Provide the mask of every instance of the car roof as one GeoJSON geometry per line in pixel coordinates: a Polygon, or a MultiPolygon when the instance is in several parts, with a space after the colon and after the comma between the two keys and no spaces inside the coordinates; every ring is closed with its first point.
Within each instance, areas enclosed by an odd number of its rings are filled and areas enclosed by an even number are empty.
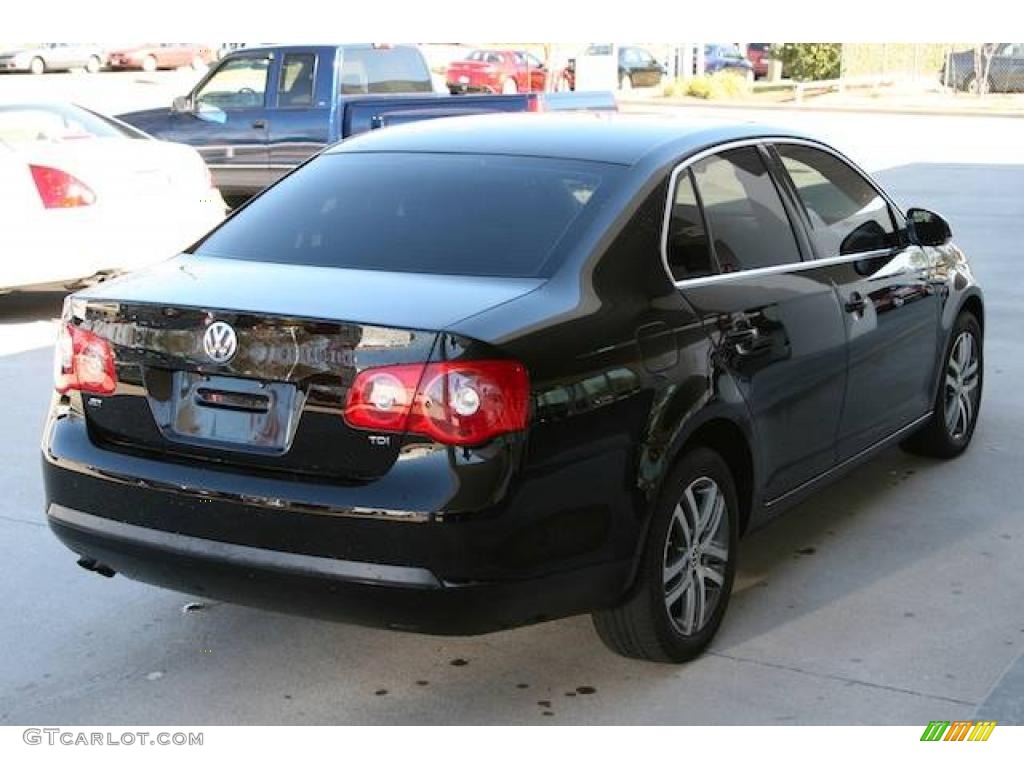
{"type": "Polygon", "coordinates": [[[650,156],[663,156],[667,161],[719,143],[759,137],[777,137],[810,138],[793,131],[754,123],[692,117],[672,118],[604,112],[560,112],[556,113],[513,113],[464,116],[420,121],[362,134],[333,146],[327,153],[366,152],[406,152],[519,155],[633,165],[650,156]]]}
{"type": "Polygon", "coordinates": [[[283,44],[270,44],[254,46],[246,46],[230,51],[224,58],[263,52],[269,53],[296,50],[306,51],[331,52],[340,50],[393,49],[402,49],[417,48],[413,45],[405,44],[351,43],[330,45],[326,44],[283,44]]]}

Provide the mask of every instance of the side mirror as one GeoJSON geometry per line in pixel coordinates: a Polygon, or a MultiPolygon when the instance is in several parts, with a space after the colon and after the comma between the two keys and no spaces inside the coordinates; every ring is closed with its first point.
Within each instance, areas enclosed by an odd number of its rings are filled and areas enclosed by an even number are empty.
{"type": "Polygon", "coordinates": [[[947,221],[937,213],[921,208],[912,208],[907,211],[908,228],[911,241],[916,244],[926,246],[939,246],[947,244],[952,238],[951,230],[947,221]]]}
{"type": "Polygon", "coordinates": [[[172,112],[179,113],[184,113],[192,111],[191,110],[190,96],[178,96],[173,99],[171,107],[172,112]]]}

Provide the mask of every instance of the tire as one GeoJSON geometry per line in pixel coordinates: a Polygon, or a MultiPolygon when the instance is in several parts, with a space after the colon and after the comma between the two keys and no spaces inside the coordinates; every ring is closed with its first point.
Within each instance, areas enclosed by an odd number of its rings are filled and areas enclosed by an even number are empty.
{"type": "Polygon", "coordinates": [[[595,612],[592,618],[597,633],[608,648],[621,655],[644,660],[678,663],[693,659],[703,651],[717,631],[727,607],[734,578],[738,540],[738,500],[732,475],[723,459],[709,448],[699,447],[685,454],[670,474],[653,513],[635,583],[625,601],[615,608],[595,612]],[[693,529],[709,503],[712,524],[697,534],[698,544],[693,544],[693,529]]]}
{"type": "Polygon", "coordinates": [[[35,57],[30,61],[29,68],[30,72],[35,75],[43,75],[46,71],[46,66],[44,60],[39,57],[35,57]]]}
{"type": "Polygon", "coordinates": [[[981,403],[983,379],[983,339],[979,323],[973,314],[962,311],[954,325],[943,361],[942,375],[943,380],[938,389],[931,418],[922,428],[900,445],[907,451],[914,454],[946,459],[958,456],[967,449],[973,436],[981,403]]]}
{"type": "Polygon", "coordinates": [[[502,82],[502,86],[501,90],[502,94],[515,94],[519,92],[518,86],[513,78],[507,78],[502,82]]]}
{"type": "Polygon", "coordinates": [[[625,73],[620,77],[619,86],[619,91],[631,91],[633,88],[633,83],[630,75],[625,73]]]}
{"type": "Polygon", "coordinates": [[[156,58],[151,55],[147,55],[144,59],[142,63],[142,67],[143,71],[148,72],[154,72],[158,69],[158,64],[156,58]]]}
{"type": "Polygon", "coordinates": [[[192,58],[191,66],[192,70],[197,71],[203,71],[208,67],[201,57],[196,56],[192,58]]]}
{"type": "MultiPolygon", "coordinates": [[[[975,93],[977,79],[975,73],[970,73],[964,78],[962,85],[962,90],[966,93],[975,93]]],[[[990,77],[985,83],[982,91],[982,95],[988,94],[993,92],[993,85],[990,77]]]]}
{"type": "Polygon", "coordinates": [[[101,70],[102,62],[98,56],[93,55],[87,60],[85,67],[86,72],[93,74],[97,73],[101,70]]]}

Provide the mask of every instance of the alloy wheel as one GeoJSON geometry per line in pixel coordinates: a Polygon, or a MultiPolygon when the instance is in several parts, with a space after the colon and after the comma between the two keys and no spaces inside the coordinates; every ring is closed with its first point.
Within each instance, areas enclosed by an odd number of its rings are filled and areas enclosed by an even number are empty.
{"type": "Polygon", "coordinates": [[[663,567],[664,603],[675,629],[685,635],[697,634],[710,620],[721,597],[729,554],[729,519],[725,496],[715,481],[708,477],[700,477],[689,484],[675,507],[665,544],[663,567]]]}
{"type": "Polygon", "coordinates": [[[946,428],[951,438],[958,441],[964,439],[969,433],[976,414],[980,365],[979,361],[978,346],[972,332],[964,330],[960,333],[952,347],[946,368],[944,410],[946,428]]]}

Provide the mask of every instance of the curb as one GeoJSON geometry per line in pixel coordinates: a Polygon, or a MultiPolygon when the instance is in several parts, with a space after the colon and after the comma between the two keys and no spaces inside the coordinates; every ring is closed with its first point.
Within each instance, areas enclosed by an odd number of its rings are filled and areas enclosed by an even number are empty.
{"type": "Polygon", "coordinates": [[[776,111],[880,114],[967,117],[1024,118],[1024,107],[1014,111],[1001,110],[981,111],[981,110],[897,107],[838,105],[813,105],[751,102],[686,100],[661,98],[657,99],[624,99],[617,96],[617,101],[621,106],[644,107],[691,107],[702,109],[770,110],[776,111]]]}

